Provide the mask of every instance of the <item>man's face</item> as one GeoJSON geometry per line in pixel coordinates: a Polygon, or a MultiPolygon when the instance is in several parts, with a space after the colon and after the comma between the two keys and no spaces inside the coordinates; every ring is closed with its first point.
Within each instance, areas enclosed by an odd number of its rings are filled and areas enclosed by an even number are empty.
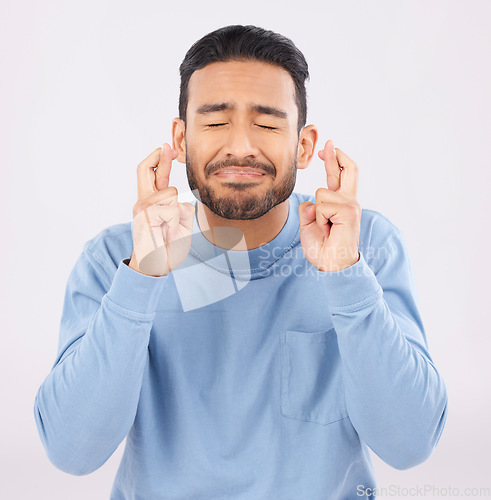
{"type": "Polygon", "coordinates": [[[190,189],[198,191],[200,199],[212,212],[227,219],[248,220],[261,217],[277,205],[288,199],[294,189],[296,178],[298,142],[297,125],[298,111],[294,96],[295,88],[291,76],[283,68],[255,61],[251,62],[226,61],[213,63],[193,73],[190,79],[188,90],[189,95],[185,136],[187,177],[190,189]],[[249,172],[257,175],[247,175],[242,167],[248,167],[249,172]]]}

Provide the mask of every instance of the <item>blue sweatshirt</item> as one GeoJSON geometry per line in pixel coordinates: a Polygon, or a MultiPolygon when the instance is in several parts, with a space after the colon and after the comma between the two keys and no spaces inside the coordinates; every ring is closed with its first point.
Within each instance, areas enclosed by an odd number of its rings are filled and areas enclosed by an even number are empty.
{"type": "Polygon", "coordinates": [[[111,500],[210,499],[268,500],[272,499],[347,500],[371,497],[376,484],[369,448],[390,466],[402,470],[418,465],[431,455],[442,433],[447,413],[447,389],[429,354],[425,331],[418,308],[414,276],[402,234],[386,217],[373,210],[362,209],[359,261],[342,272],[320,272],[305,259],[300,242],[298,205],[305,200],[315,202],[315,197],[294,192],[289,199],[289,218],[278,235],[267,244],[249,251],[225,250],[213,245],[200,231],[195,214],[191,251],[184,263],[165,277],[146,276],[128,267],[132,249],[132,222],[110,226],[86,243],[67,281],[56,361],[35,397],[34,413],[38,431],[49,460],[60,470],[76,475],[89,474],[103,465],[126,437],[125,449],[111,492],[111,500]]]}

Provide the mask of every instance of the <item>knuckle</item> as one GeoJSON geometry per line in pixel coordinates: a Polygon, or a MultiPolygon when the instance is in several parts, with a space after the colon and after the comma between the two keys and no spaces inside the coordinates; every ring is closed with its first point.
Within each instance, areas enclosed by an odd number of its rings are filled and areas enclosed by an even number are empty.
{"type": "Polygon", "coordinates": [[[156,199],[155,203],[162,202],[166,201],[166,204],[173,203],[177,203],[178,197],[178,190],[174,187],[168,187],[160,190],[156,190],[153,197],[156,199]]]}
{"type": "Polygon", "coordinates": [[[353,214],[358,215],[361,211],[361,207],[359,203],[355,201],[350,203],[349,206],[353,214]]]}
{"type": "Polygon", "coordinates": [[[133,216],[134,216],[139,213],[142,209],[141,207],[141,203],[140,201],[136,201],[138,202],[134,204],[133,209],[133,216]]]}

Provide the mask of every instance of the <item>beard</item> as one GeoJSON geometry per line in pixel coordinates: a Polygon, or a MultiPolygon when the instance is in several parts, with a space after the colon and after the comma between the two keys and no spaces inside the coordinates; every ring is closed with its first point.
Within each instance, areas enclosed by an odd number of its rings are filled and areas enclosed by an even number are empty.
{"type": "MultiPolygon", "coordinates": [[[[196,169],[186,151],[186,170],[189,186],[194,195],[215,214],[226,219],[237,220],[249,220],[256,219],[264,215],[277,205],[287,200],[293,192],[296,183],[297,161],[296,153],[292,155],[290,168],[286,172],[283,178],[271,187],[263,194],[249,194],[248,189],[255,190],[260,189],[260,184],[256,182],[237,182],[227,181],[225,189],[233,193],[228,196],[218,196],[215,189],[198,179],[195,174],[196,169]],[[199,198],[194,194],[198,192],[199,198]]],[[[253,161],[241,162],[233,159],[229,159],[224,161],[208,165],[205,169],[207,176],[221,168],[229,166],[245,166],[262,169],[268,175],[276,175],[276,169],[272,166],[253,161]]]]}

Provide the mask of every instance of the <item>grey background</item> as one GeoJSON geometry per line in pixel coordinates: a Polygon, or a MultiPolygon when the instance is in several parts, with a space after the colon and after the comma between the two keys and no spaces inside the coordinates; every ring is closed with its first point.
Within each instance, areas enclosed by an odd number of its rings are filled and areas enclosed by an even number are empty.
{"type": "MultiPolygon", "coordinates": [[[[449,396],[449,418],[439,445],[429,461],[408,471],[396,471],[372,454],[380,487],[421,487],[428,484],[440,491],[446,488],[491,487],[489,449],[491,442],[488,424],[491,411],[489,354],[491,345],[488,323],[490,270],[488,229],[490,174],[490,1],[444,1],[270,2],[251,0],[235,4],[229,1],[179,2],[90,0],[85,2],[27,1],[20,3],[2,1],[0,15],[1,64],[0,103],[2,251],[2,346],[0,350],[1,418],[0,497],[11,499],[107,499],[123,449],[123,443],[105,465],[89,476],[77,477],[60,472],[48,461],[37,433],[33,413],[34,396],[54,362],[66,280],[85,242],[108,225],[130,221],[136,197],[136,165],[159,145],[171,141],[171,119],[176,116],[179,81],[178,66],[191,44],[208,32],[228,24],[253,24],[288,35],[305,54],[310,68],[308,123],[318,125],[321,147],[329,139],[359,164],[359,201],[363,207],[380,211],[402,230],[409,249],[431,354],[447,385],[449,396]]],[[[326,187],[323,164],[316,156],[307,170],[298,172],[296,191],[314,194],[317,187],[326,187]]],[[[170,183],[182,191],[188,190],[184,164],[174,162],[170,183]]]]}

